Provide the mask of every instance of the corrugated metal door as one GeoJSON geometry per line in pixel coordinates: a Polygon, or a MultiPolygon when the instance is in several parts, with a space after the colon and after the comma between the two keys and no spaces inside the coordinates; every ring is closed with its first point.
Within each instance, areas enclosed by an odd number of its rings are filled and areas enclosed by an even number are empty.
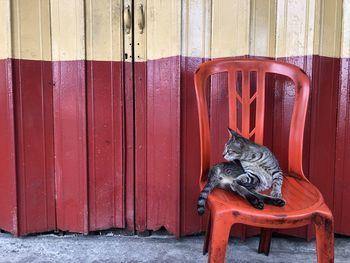
{"type": "Polygon", "coordinates": [[[180,37],[181,1],[144,1],[138,0],[134,2],[135,18],[135,121],[136,128],[135,147],[135,200],[136,230],[141,231],[148,229],[155,230],[163,226],[176,235],[180,235],[180,76],[180,37]],[[145,27],[143,31],[137,26],[143,12],[145,20],[145,27]]]}
{"type": "Polygon", "coordinates": [[[128,169],[133,166],[133,160],[128,160],[131,165],[126,166],[126,158],[132,156],[133,126],[127,125],[133,122],[133,115],[126,112],[133,100],[129,93],[132,75],[123,75],[131,67],[124,57],[123,1],[119,0],[50,0],[1,0],[0,5],[0,31],[1,39],[0,48],[1,142],[0,223],[0,227],[17,235],[48,231],[56,229],[82,233],[102,229],[127,227],[133,230],[133,174],[128,169]]]}
{"type": "Polygon", "coordinates": [[[54,230],[56,226],[54,187],[53,98],[50,33],[50,15],[48,1],[0,1],[1,37],[0,49],[2,74],[0,74],[1,84],[1,135],[1,160],[0,207],[1,213],[0,220],[2,228],[17,235],[54,230]]]}
{"type": "Polygon", "coordinates": [[[77,1],[50,1],[52,37],[53,71],[54,91],[55,170],[56,188],[57,229],[83,233],[103,229],[128,227],[133,230],[133,219],[126,221],[129,217],[133,218],[133,209],[129,200],[133,203],[133,192],[129,193],[128,190],[133,189],[133,180],[129,181],[131,174],[125,160],[129,157],[130,139],[133,127],[128,126],[133,117],[127,110],[130,102],[128,80],[129,62],[124,61],[123,0],[107,0],[97,1],[91,0],[77,1]]]}
{"type": "MultiPolygon", "coordinates": [[[[0,130],[1,166],[0,187],[0,227],[17,235],[58,229],[80,233],[109,228],[127,228],[132,231],[156,230],[163,226],[177,236],[200,232],[205,222],[196,213],[199,165],[198,152],[198,121],[193,83],[193,74],[198,64],[210,59],[226,57],[262,57],[290,62],[303,68],[312,80],[312,92],[305,137],[305,172],[320,189],[335,215],[336,232],[350,235],[349,210],[345,208],[349,200],[349,165],[346,161],[349,154],[349,72],[350,40],[349,27],[350,1],[234,0],[132,0],[0,0],[0,130]]],[[[275,75],[269,82],[277,89],[269,91],[266,140],[278,157],[282,166],[286,166],[286,143],[288,122],[294,97],[293,87],[275,75]]],[[[213,162],[219,160],[223,143],[226,139],[227,117],[224,110],[228,95],[220,88],[228,83],[225,75],[211,79],[211,122],[216,128],[214,134],[213,162]]],[[[234,233],[242,237],[254,234],[256,229],[235,228],[234,233]]],[[[309,238],[313,235],[309,227],[288,233],[309,238]]]]}

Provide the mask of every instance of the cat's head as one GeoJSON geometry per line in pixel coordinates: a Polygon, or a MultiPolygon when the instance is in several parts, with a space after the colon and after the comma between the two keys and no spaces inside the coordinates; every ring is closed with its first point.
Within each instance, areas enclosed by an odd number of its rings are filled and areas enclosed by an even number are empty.
{"type": "Polygon", "coordinates": [[[230,132],[230,137],[228,141],[226,142],[223,154],[224,159],[228,161],[233,161],[237,159],[242,159],[242,153],[246,153],[250,150],[251,142],[236,132],[229,128],[228,129],[229,134],[230,132]]]}

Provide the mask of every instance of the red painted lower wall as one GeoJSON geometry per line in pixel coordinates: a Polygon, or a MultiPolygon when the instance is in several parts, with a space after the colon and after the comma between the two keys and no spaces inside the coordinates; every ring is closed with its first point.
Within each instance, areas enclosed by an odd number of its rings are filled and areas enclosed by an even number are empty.
{"type": "Polygon", "coordinates": [[[349,160],[350,152],[350,97],[350,58],[345,58],[340,60],[340,73],[339,77],[340,83],[339,89],[337,122],[336,145],[336,156],[334,186],[334,205],[335,227],[335,232],[343,234],[350,235],[350,212],[349,208],[350,194],[350,164],[349,160]]]}
{"type": "Polygon", "coordinates": [[[198,116],[196,102],[196,98],[193,75],[199,64],[205,62],[205,59],[199,58],[190,58],[182,57],[181,60],[181,235],[192,234],[197,233],[205,229],[205,223],[197,214],[196,207],[196,203],[198,199],[199,191],[199,184],[200,162],[198,152],[199,154],[199,131],[198,116]]]}
{"type": "Polygon", "coordinates": [[[14,127],[14,107],[13,103],[14,97],[12,74],[12,63],[10,59],[0,60],[0,127],[1,131],[0,142],[0,165],[1,169],[0,180],[0,228],[12,233],[18,236],[18,213],[17,200],[16,177],[16,171],[14,127]]]}
{"type": "Polygon", "coordinates": [[[85,61],[56,61],[52,63],[53,67],[53,76],[54,90],[53,95],[55,147],[56,204],[57,216],[57,228],[66,231],[88,233],[88,204],[87,175],[87,153],[86,110],[86,72],[85,61]]]}
{"type": "Polygon", "coordinates": [[[136,169],[135,160],[135,140],[136,142],[135,134],[136,130],[135,123],[135,103],[134,74],[134,65],[129,62],[124,62],[124,68],[123,73],[124,77],[123,81],[124,87],[124,107],[123,105],[124,113],[124,137],[125,145],[124,149],[125,163],[125,180],[124,184],[125,192],[124,198],[125,210],[125,225],[128,230],[134,232],[135,230],[135,209],[136,205],[135,198],[135,191],[136,187],[135,182],[135,173],[136,169]]]}
{"type": "Polygon", "coordinates": [[[334,193],[338,190],[334,188],[335,172],[336,148],[337,111],[339,88],[340,60],[336,58],[331,58],[314,56],[314,65],[312,78],[313,84],[313,89],[311,95],[312,103],[311,107],[310,146],[310,159],[309,178],[319,189],[322,193],[328,206],[334,211],[335,204],[333,199],[334,193]]]}
{"type": "Polygon", "coordinates": [[[124,132],[124,114],[123,103],[124,93],[122,69],[122,62],[94,61],[87,61],[86,73],[87,77],[87,115],[88,161],[89,223],[89,230],[92,231],[101,229],[116,228],[122,228],[126,225],[124,221],[125,215],[124,197],[125,193],[124,144],[123,136],[124,132]]]}
{"type": "Polygon", "coordinates": [[[43,232],[56,229],[56,223],[55,200],[54,191],[54,160],[53,127],[53,114],[52,85],[50,84],[52,80],[52,67],[51,62],[44,61],[22,60],[12,59],[15,118],[16,173],[17,188],[18,220],[19,234],[22,235],[30,233],[43,232]]]}
{"type": "MultiPolygon", "coordinates": [[[[140,231],[157,229],[164,226],[172,233],[178,236],[197,233],[204,229],[205,220],[196,215],[196,203],[198,194],[199,158],[198,120],[193,82],[195,68],[206,59],[177,56],[133,64],[120,62],[84,61],[49,62],[22,60],[0,60],[0,108],[2,112],[0,119],[2,137],[0,143],[6,158],[1,158],[0,165],[4,174],[0,180],[0,208],[4,212],[0,219],[0,228],[20,235],[57,229],[83,233],[114,227],[140,231]]],[[[312,90],[306,127],[304,154],[305,158],[304,169],[311,181],[318,186],[335,215],[336,232],[350,235],[349,214],[346,203],[350,200],[348,188],[350,168],[347,159],[349,148],[349,60],[313,56],[278,59],[298,65],[306,71],[312,82],[312,90]]],[[[273,149],[282,166],[286,167],[288,129],[294,95],[293,87],[278,76],[270,76],[267,103],[265,142],[273,149]]],[[[222,75],[212,78],[210,107],[213,132],[213,162],[220,161],[223,144],[227,138],[226,129],[228,118],[226,108],[227,103],[226,76],[222,75]]],[[[257,233],[255,229],[239,227],[232,232],[242,238],[257,233]]],[[[312,229],[303,228],[286,233],[311,238],[312,229]]]]}
{"type": "Polygon", "coordinates": [[[135,163],[138,165],[135,165],[135,230],[139,232],[144,232],[147,228],[147,182],[148,178],[147,169],[147,109],[148,102],[147,97],[147,64],[142,62],[137,62],[134,64],[135,86],[135,124],[138,124],[135,128],[135,163]]]}
{"type": "MultiPolygon", "coordinates": [[[[145,122],[135,123],[136,131],[142,130],[145,134],[144,136],[147,165],[145,170],[146,176],[136,187],[140,187],[140,183],[145,183],[141,187],[141,191],[145,191],[146,205],[146,228],[155,230],[163,226],[178,237],[180,233],[180,142],[180,57],[172,57],[156,60],[147,61],[145,82],[147,83],[143,95],[147,97],[144,103],[145,109],[137,108],[147,117],[145,122]]],[[[136,92],[140,95],[137,85],[136,92]]],[[[137,175],[142,174],[138,171],[137,175]]],[[[138,79],[139,75],[134,77],[138,79]]],[[[139,199],[134,201],[138,203],[139,199]]],[[[141,113],[136,112],[137,115],[141,113]]]]}

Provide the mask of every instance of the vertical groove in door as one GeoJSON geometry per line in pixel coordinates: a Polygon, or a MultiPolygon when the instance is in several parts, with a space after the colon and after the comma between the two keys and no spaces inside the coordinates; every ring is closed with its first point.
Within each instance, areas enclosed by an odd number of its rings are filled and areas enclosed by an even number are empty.
{"type": "Polygon", "coordinates": [[[134,93],[133,80],[134,76],[133,67],[133,26],[133,0],[124,0],[124,7],[123,16],[125,17],[125,13],[129,7],[130,13],[130,31],[127,33],[125,19],[123,25],[124,31],[124,54],[123,58],[124,74],[123,83],[124,81],[124,134],[125,146],[124,150],[125,158],[125,183],[124,181],[125,193],[124,201],[125,209],[125,224],[127,229],[133,232],[135,228],[135,191],[134,187],[135,181],[135,174],[134,137],[134,93]]]}
{"type": "Polygon", "coordinates": [[[88,162],[89,214],[89,231],[112,228],[122,228],[126,225],[124,221],[125,213],[124,198],[125,190],[123,185],[125,177],[123,163],[124,159],[123,154],[123,113],[123,62],[123,31],[122,16],[123,5],[121,0],[87,0],[86,5],[86,36],[87,66],[86,70],[87,80],[87,102],[88,146],[88,162]]]}
{"type": "Polygon", "coordinates": [[[147,2],[143,0],[135,0],[134,3],[135,24],[134,29],[134,40],[133,44],[134,54],[134,88],[135,92],[134,96],[135,110],[135,198],[135,228],[139,233],[145,231],[147,228],[147,161],[147,83],[146,43],[146,27],[141,34],[137,21],[142,18],[140,13],[143,11],[145,24],[147,21],[146,13],[147,9],[147,2]]]}

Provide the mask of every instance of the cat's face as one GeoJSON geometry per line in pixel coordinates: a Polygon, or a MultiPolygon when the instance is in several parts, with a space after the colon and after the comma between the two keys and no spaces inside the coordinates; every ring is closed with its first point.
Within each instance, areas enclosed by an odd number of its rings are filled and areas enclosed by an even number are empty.
{"type": "Polygon", "coordinates": [[[249,146],[246,142],[246,139],[245,139],[237,133],[229,128],[228,129],[228,130],[231,136],[229,140],[226,142],[223,154],[224,159],[228,161],[233,161],[237,159],[241,159],[242,155],[242,153],[246,152],[249,150],[249,146]]]}

